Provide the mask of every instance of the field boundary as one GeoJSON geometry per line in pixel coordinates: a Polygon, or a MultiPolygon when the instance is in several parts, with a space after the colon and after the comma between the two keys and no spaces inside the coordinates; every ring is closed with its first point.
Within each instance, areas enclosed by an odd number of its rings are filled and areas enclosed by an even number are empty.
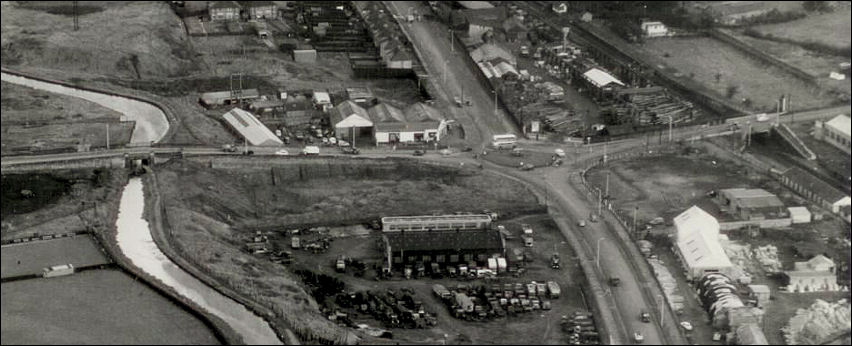
{"type": "Polygon", "coordinates": [[[739,39],[716,28],[708,32],[710,37],[715,39],[732,47],[751,58],[771,65],[777,67],[804,82],[812,86],[819,87],[816,76],[810,74],[794,66],[749,45],[739,39]]]}

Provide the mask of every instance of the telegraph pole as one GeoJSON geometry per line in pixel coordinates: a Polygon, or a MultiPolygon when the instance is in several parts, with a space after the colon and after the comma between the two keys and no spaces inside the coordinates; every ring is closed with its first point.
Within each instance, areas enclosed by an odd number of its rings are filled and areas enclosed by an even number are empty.
{"type": "Polygon", "coordinates": [[[78,1],[73,1],[73,21],[74,31],[78,31],[79,29],[78,10],[78,1]]]}
{"type": "Polygon", "coordinates": [[[109,123],[107,123],[105,124],[106,130],[106,149],[109,150],[110,148],[110,144],[109,127],[109,123]]]}

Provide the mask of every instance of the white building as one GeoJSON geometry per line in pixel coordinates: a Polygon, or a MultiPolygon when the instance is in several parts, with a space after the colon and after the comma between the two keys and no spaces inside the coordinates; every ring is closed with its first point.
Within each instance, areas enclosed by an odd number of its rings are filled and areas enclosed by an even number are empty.
{"type": "Polygon", "coordinates": [[[816,122],[816,136],[821,139],[830,144],[849,154],[852,153],[852,144],[850,144],[850,127],[852,127],[849,116],[840,114],[827,122],[823,123],[819,121],[816,122]]]}
{"type": "Polygon", "coordinates": [[[271,146],[282,145],[283,143],[276,135],[257,119],[254,115],[247,111],[238,108],[234,108],[223,115],[223,118],[230,128],[245,139],[251,146],[271,146]]]}
{"type": "Polygon", "coordinates": [[[339,104],[330,111],[330,117],[331,123],[334,127],[337,138],[352,141],[353,138],[359,141],[365,140],[372,141],[373,123],[367,111],[352,100],[346,100],[339,104]]]}
{"type": "Polygon", "coordinates": [[[320,91],[314,91],[312,99],[316,106],[326,112],[330,107],[331,109],[332,104],[330,96],[328,92],[320,91]]]}
{"type": "Polygon", "coordinates": [[[668,28],[662,22],[656,21],[643,21],[640,26],[642,31],[645,36],[650,38],[657,37],[663,37],[668,35],[668,28]]]}
{"type": "Polygon", "coordinates": [[[792,223],[796,224],[803,223],[807,223],[811,222],[812,216],[810,212],[807,208],[803,206],[797,207],[788,207],[788,211],[792,220],[792,223]]]}
{"type": "Polygon", "coordinates": [[[415,143],[434,142],[439,141],[446,131],[446,122],[436,109],[422,103],[415,103],[402,111],[390,105],[382,103],[369,108],[368,113],[374,123],[376,144],[415,143]]]}
{"type": "Polygon", "coordinates": [[[733,266],[719,242],[719,223],[714,217],[697,206],[693,206],[673,219],[676,229],[676,252],[685,269],[688,279],[698,279],[709,273],[718,272],[729,276],[733,266]]]}
{"type": "Polygon", "coordinates": [[[787,285],[790,292],[806,292],[829,291],[837,291],[839,288],[835,271],[836,267],[834,262],[830,259],[822,255],[818,255],[807,261],[794,263],[794,270],[784,272],[789,280],[787,285]]]}

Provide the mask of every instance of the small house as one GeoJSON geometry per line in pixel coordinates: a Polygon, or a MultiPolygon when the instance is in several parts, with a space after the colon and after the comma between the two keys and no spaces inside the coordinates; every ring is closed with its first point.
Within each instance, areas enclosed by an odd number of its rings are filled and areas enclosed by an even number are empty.
{"type": "Polygon", "coordinates": [[[326,111],[332,106],[331,98],[329,93],[324,91],[314,91],[313,93],[312,100],[313,104],[319,109],[326,111]]]}
{"type": "Polygon", "coordinates": [[[246,6],[248,15],[250,19],[273,19],[278,18],[278,6],[272,1],[246,1],[247,5],[246,6]]]}
{"type": "Polygon", "coordinates": [[[787,286],[789,292],[807,292],[830,291],[836,291],[840,288],[837,282],[835,262],[823,255],[818,255],[805,262],[794,262],[794,270],[784,271],[787,278],[787,286]]]}
{"type": "Polygon", "coordinates": [[[211,21],[224,20],[240,20],[241,5],[235,1],[213,1],[208,3],[208,11],[211,21]]]}

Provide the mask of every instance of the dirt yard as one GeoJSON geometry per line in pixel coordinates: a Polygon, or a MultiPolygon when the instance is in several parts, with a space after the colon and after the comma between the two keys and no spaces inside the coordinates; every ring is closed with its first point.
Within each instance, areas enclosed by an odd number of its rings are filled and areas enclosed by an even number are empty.
{"type": "Polygon", "coordinates": [[[108,208],[119,201],[107,200],[110,193],[121,188],[126,180],[123,171],[97,170],[99,171],[57,171],[51,176],[31,175],[3,175],[2,180],[2,202],[3,206],[2,223],[2,239],[6,240],[37,235],[44,235],[83,231],[92,226],[102,225],[108,208]],[[24,190],[32,191],[32,195],[28,195],[24,190]]]}
{"type": "MultiPolygon", "coordinates": [[[[245,240],[257,229],[273,233],[308,225],[330,226],[362,223],[386,215],[407,215],[437,212],[476,211],[486,208],[507,214],[539,209],[536,200],[523,188],[490,176],[483,176],[476,172],[457,174],[452,169],[395,162],[357,160],[360,164],[342,164],[316,160],[311,164],[297,164],[277,168],[207,169],[201,164],[188,161],[169,163],[156,172],[159,186],[178,249],[215,277],[284,313],[296,330],[307,328],[319,335],[333,338],[340,330],[317,313],[316,304],[303,290],[293,274],[263,258],[250,255],[243,249],[245,240]],[[492,186],[505,186],[497,190],[492,186]]],[[[249,162],[238,165],[246,168],[249,162]]]]}
{"type": "Polygon", "coordinates": [[[63,277],[44,279],[30,279],[2,284],[2,344],[219,344],[217,338],[201,321],[146,286],[137,282],[131,277],[118,270],[107,269],[86,271],[63,277]]]}
{"type": "Polygon", "coordinates": [[[791,95],[791,109],[801,109],[819,107],[832,103],[836,100],[825,92],[809,86],[777,68],[767,66],[749,58],[729,45],[708,37],[695,37],[693,38],[681,38],[649,40],[641,47],[643,51],[654,56],[680,72],[724,97],[729,97],[740,102],[745,99],[751,100],[751,104],[749,108],[757,112],[772,111],[776,110],[776,100],[783,94],[787,93],[791,95]],[[716,81],[717,73],[720,78],[716,81]]]}
{"type": "MultiPolygon", "coordinates": [[[[522,224],[530,224],[536,233],[536,244],[531,250],[533,260],[526,265],[527,272],[517,278],[508,276],[492,281],[475,280],[471,281],[448,278],[426,278],[406,280],[398,273],[392,280],[376,281],[376,270],[368,269],[363,277],[356,277],[351,270],[344,273],[336,273],[332,265],[339,254],[369,263],[379,263],[383,260],[376,244],[379,239],[379,232],[373,231],[366,235],[357,235],[335,238],[327,253],[313,254],[303,250],[293,250],[295,257],[292,267],[307,269],[339,279],[346,283],[346,290],[372,290],[378,293],[388,289],[412,288],[424,303],[424,309],[436,315],[439,323],[434,327],[425,329],[392,329],[395,341],[406,343],[420,342],[435,343],[443,342],[445,333],[449,343],[455,344],[465,342],[476,344],[565,344],[567,336],[561,331],[560,316],[586,309],[583,294],[580,287],[583,283],[581,271],[557,227],[546,214],[531,214],[508,219],[499,219],[496,224],[505,225],[514,238],[507,240],[508,253],[512,253],[512,248],[524,248],[520,238],[522,224]],[[552,300],[553,311],[538,311],[481,322],[465,321],[452,317],[448,309],[432,292],[431,287],[436,283],[452,288],[460,284],[527,283],[533,280],[537,282],[552,280],[560,284],[563,294],[559,299],[552,300]],[[550,255],[558,251],[563,264],[561,269],[556,270],[549,267],[550,255]],[[517,333],[522,329],[526,333],[517,333]]],[[[277,248],[289,249],[290,237],[279,231],[270,235],[273,245],[277,248]]],[[[354,322],[382,328],[383,323],[366,314],[354,313],[354,322]]]]}
{"type": "Polygon", "coordinates": [[[801,42],[816,42],[835,47],[848,49],[852,43],[852,20],[850,16],[852,11],[847,5],[846,8],[837,10],[831,13],[819,14],[813,14],[801,19],[791,22],[763,25],[754,27],[760,32],[764,34],[770,34],[776,37],[788,39],[801,42]]]}

